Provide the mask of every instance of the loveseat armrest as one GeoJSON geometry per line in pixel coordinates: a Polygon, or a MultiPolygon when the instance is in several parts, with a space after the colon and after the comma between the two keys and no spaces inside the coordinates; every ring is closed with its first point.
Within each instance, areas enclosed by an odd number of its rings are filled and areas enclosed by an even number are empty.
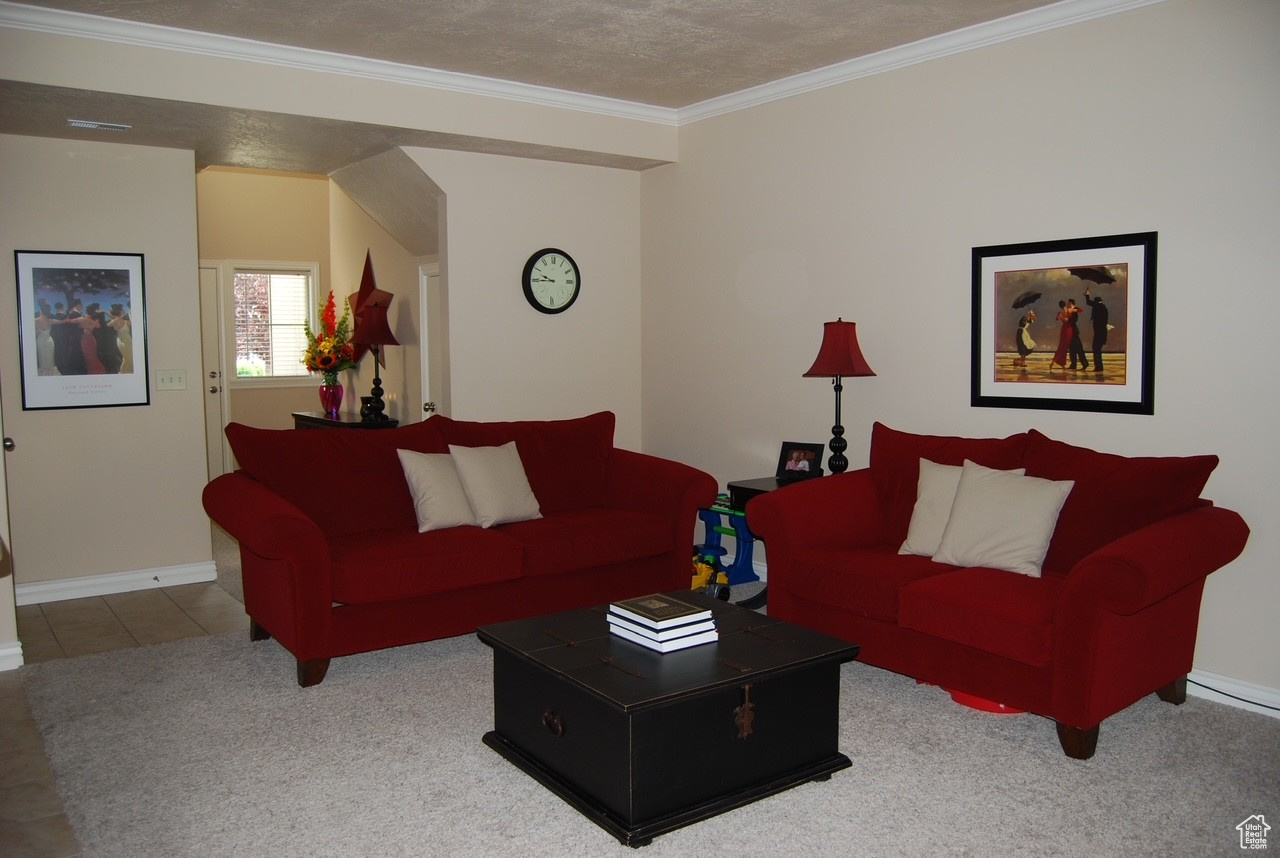
{"type": "Polygon", "coordinates": [[[611,455],[609,483],[606,504],[609,508],[631,510],[672,518],[681,544],[686,543],[692,548],[692,535],[698,509],[710,507],[715,501],[719,486],[710,474],[679,462],[620,448],[614,448],[611,455]]]}
{"type": "Polygon", "coordinates": [[[1250,531],[1240,516],[1232,511],[1205,505],[1161,520],[1111,542],[1084,558],[1069,572],[1060,592],[1053,620],[1053,692],[1051,714],[1061,727],[1088,731],[1115,712],[1187,675],[1193,664],[1204,578],[1239,555],[1250,531]]]}
{"type": "Polygon", "coordinates": [[[770,565],[800,548],[836,549],[864,547],[877,544],[881,521],[878,501],[869,468],[798,482],[752,498],[746,507],[746,519],[751,532],[766,543],[770,565]]]}
{"type": "Polygon", "coordinates": [[[1200,580],[1235,559],[1244,549],[1250,530],[1240,515],[1228,509],[1205,505],[1163,519],[1109,543],[1081,560],[1068,574],[1059,603],[1061,611],[1096,608],[1122,615],[1132,615],[1200,580]]]}

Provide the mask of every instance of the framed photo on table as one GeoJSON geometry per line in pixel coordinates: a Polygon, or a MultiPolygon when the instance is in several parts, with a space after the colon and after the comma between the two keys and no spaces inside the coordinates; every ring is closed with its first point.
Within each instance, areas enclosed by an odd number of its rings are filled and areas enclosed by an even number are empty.
{"type": "Polygon", "coordinates": [[[776,480],[795,480],[806,479],[822,475],[821,463],[824,448],[823,444],[791,442],[782,442],[776,474],[776,480]]]}
{"type": "Polygon", "coordinates": [[[1150,232],[972,248],[972,309],[971,406],[998,407],[1146,414],[1154,414],[1155,297],[1157,232],[1150,232]]]}
{"type": "Polygon", "coordinates": [[[146,340],[146,314],[143,254],[127,253],[89,253],[15,250],[23,410],[38,410],[149,405],[149,391],[146,340]]]}

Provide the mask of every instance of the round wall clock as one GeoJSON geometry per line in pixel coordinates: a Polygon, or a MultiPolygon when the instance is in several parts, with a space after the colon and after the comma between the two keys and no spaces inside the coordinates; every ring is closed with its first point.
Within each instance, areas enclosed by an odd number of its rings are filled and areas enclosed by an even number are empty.
{"type": "Polygon", "coordinates": [[[538,251],[531,256],[524,267],[522,278],[523,291],[530,304],[540,312],[548,314],[562,313],[575,302],[579,294],[581,283],[579,270],[574,260],[563,251],[555,248],[547,248],[538,251]]]}

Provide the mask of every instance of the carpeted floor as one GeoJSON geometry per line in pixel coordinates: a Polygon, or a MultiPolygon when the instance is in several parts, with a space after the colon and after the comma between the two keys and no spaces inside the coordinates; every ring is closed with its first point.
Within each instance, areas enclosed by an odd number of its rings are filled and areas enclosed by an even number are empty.
{"type": "MultiPolygon", "coordinates": [[[[618,856],[633,853],[480,743],[492,723],[489,650],[470,636],[336,660],[322,686],[298,689],[292,659],[274,642],[251,643],[238,633],[33,665],[24,672],[28,694],[66,808],[86,856],[618,856]]],[[[1062,756],[1051,723],[1038,717],[989,715],[959,707],[939,690],[860,664],[842,668],[840,748],[853,759],[853,768],[654,840],[647,856],[899,855],[1194,856],[1239,854],[1237,824],[1255,813],[1280,821],[1280,721],[1194,697],[1179,708],[1149,698],[1104,723],[1096,758],[1084,763],[1062,756]]]]}

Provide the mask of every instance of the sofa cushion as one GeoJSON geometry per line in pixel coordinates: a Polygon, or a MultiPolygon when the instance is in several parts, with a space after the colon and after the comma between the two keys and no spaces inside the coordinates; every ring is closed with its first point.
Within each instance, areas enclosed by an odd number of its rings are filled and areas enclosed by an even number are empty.
{"type": "Polygon", "coordinates": [[[1214,454],[1186,457],[1128,457],[1104,453],[1054,440],[1035,430],[1029,431],[1025,460],[1028,475],[1055,480],[1072,480],[1076,483],[1060,514],[1058,527],[1045,559],[1044,567],[1064,574],[1088,554],[1122,536],[1201,503],[1199,496],[1219,460],[1214,454]]]}
{"type": "Polygon", "coordinates": [[[584,417],[565,420],[507,422],[469,422],[438,416],[426,422],[438,424],[447,444],[470,447],[499,446],[511,441],[516,443],[531,487],[543,513],[602,506],[606,501],[615,422],[613,412],[600,412],[584,417]]]}
{"type": "Polygon", "coordinates": [[[982,566],[1038,577],[1062,507],[1073,485],[1071,481],[1054,481],[991,469],[966,460],[963,466],[951,512],[934,558],[938,562],[962,567],[982,566]]]}
{"type": "Polygon", "coordinates": [[[451,455],[438,453],[428,454],[405,450],[397,450],[405,477],[414,501],[419,533],[464,525],[476,525],[477,521],[451,455]]]}
{"type": "Polygon", "coordinates": [[[990,468],[1009,470],[1022,466],[1026,439],[1025,432],[1002,439],[920,435],[897,431],[877,422],[873,427],[870,455],[870,467],[882,512],[883,529],[882,541],[899,547],[905,540],[917,495],[919,476],[919,460],[923,458],[939,464],[961,466],[966,458],[990,468]]]}
{"type": "Polygon", "coordinates": [[[1052,656],[1052,633],[1054,610],[1063,581],[1057,578],[1036,578],[981,567],[954,570],[906,585],[900,594],[899,626],[1036,666],[1048,665],[1052,656]]]}
{"type": "Polygon", "coordinates": [[[549,513],[539,520],[502,525],[499,531],[523,545],[524,573],[531,576],[565,573],[596,566],[605,566],[658,555],[674,548],[671,520],[647,513],[605,509],[586,509],[549,513]]]}
{"type": "Polygon", "coordinates": [[[275,430],[255,428],[232,422],[224,430],[240,469],[298,507],[328,534],[341,535],[373,529],[417,528],[414,504],[400,464],[398,448],[425,453],[446,453],[446,441],[431,420],[393,429],[378,430],[304,429],[275,430]]]}
{"type": "Polygon", "coordinates": [[[787,586],[796,596],[862,617],[896,623],[899,613],[899,592],[904,585],[949,571],[954,567],[939,564],[926,557],[911,555],[900,555],[891,547],[882,546],[873,548],[827,550],[801,549],[794,554],[787,575],[787,586]]]}
{"type": "MultiPolygon", "coordinates": [[[[962,472],[963,466],[941,465],[921,458],[917,497],[910,519],[907,536],[899,550],[899,554],[913,554],[932,557],[937,551],[951,514],[962,472]]],[[[1017,468],[1008,473],[1022,475],[1025,469],[1017,468]]]]}
{"type": "Polygon", "coordinates": [[[522,575],[522,549],[518,542],[495,531],[466,525],[419,534],[413,525],[398,531],[370,531],[330,539],[333,572],[332,599],[343,604],[365,604],[392,601],[515,579],[522,575]]]}
{"type": "Polygon", "coordinates": [[[490,447],[462,447],[450,444],[449,449],[459,478],[476,521],[483,529],[497,524],[542,518],[537,499],[531,490],[520,455],[513,441],[500,446],[490,447]]]}

